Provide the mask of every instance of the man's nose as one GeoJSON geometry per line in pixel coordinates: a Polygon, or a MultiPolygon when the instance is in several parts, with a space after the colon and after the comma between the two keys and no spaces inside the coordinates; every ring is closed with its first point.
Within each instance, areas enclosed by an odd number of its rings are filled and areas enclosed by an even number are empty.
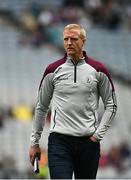
{"type": "Polygon", "coordinates": [[[69,38],[67,42],[68,45],[72,44],[72,42],[70,38],[69,38]]]}

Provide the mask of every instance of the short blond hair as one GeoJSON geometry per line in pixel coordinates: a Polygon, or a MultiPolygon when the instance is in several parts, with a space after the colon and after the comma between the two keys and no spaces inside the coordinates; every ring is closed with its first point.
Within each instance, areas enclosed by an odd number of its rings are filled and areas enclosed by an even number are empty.
{"type": "Polygon", "coordinates": [[[76,29],[80,30],[80,35],[83,40],[86,40],[86,32],[84,28],[78,24],[69,24],[65,26],[64,31],[67,30],[76,29]]]}

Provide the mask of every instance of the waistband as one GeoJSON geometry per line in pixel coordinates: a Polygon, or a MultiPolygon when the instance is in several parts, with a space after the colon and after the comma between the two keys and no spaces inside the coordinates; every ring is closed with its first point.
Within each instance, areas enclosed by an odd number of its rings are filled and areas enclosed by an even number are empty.
{"type": "Polygon", "coordinates": [[[55,132],[51,132],[49,136],[60,137],[64,137],[74,139],[87,139],[91,137],[93,135],[81,136],[76,136],[65,134],[63,134],[55,132]]]}

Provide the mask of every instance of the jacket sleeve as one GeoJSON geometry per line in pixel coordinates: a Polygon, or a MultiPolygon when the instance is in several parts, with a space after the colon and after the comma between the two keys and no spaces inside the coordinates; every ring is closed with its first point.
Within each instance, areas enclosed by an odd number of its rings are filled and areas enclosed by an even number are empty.
{"type": "Polygon", "coordinates": [[[49,73],[51,74],[46,75],[44,78],[39,90],[38,94],[37,103],[35,109],[35,113],[33,118],[32,127],[32,131],[30,140],[31,144],[31,146],[33,146],[40,143],[39,142],[39,141],[41,137],[41,134],[43,130],[44,125],[47,112],[49,108],[49,107],[53,92],[53,82],[52,84],[53,73],[49,73]]]}
{"type": "Polygon", "coordinates": [[[115,92],[113,84],[109,74],[108,75],[108,71],[106,74],[102,72],[97,72],[98,80],[99,81],[98,86],[98,91],[101,97],[104,104],[104,108],[105,110],[101,120],[100,119],[100,123],[93,136],[97,138],[95,139],[102,140],[104,135],[108,129],[111,125],[112,120],[113,120],[117,110],[117,105],[115,92]]]}

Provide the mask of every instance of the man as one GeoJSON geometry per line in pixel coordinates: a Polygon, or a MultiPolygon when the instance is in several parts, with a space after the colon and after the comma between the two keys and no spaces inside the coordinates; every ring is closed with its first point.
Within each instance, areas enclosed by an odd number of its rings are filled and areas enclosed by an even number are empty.
{"type": "Polygon", "coordinates": [[[83,47],[86,40],[86,33],[84,29],[77,24],[69,24],[64,28],[63,37],[66,54],[63,58],[54,62],[47,67],[40,85],[37,105],[36,106],[31,138],[30,159],[33,166],[35,156],[40,156],[40,151],[39,142],[43,128],[44,120],[50,103],[51,106],[51,117],[50,132],[48,144],[48,159],[50,175],[51,179],[71,179],[73,172],[76,179],[95,179],[97,172],[100,154],[100,142],[103,138],[113,119],[116,113],[116,101],[114,87],[107,69],[99,62],[92,59],[87,56],[85,51],[83,51],[83,47]],[[100,96],[104,104],[105,110],[101,120],[98,119],[97,112],[100,96]]]}

